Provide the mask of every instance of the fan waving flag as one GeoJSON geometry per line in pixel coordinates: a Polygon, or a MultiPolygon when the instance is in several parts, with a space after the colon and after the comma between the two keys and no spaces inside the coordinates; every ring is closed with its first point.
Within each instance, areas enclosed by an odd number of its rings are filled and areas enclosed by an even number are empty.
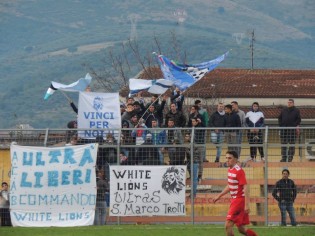
{"type": "Polygon", "coordinates": [[[141,91],[148,91],[149,93],[156,94],[162,94],[166,92],[168,88],[169,88],[173,86],[173,82],[169,80],[162,79],[154,80],[132,79],[129,79],[129,84],[130,94],[128,95],[132,95],[136,94],[141,91]]]}
{"type": "MultiPolygon", "coordinates": [[[[205,62],[197,64],[193,64],[189,65],[185,64],[179,64],[173,61],[162,55],[157,55],[159,60],[159,64],[164,77],[164,79],[172,81],[176,87],[179,87],[182,91],[185,90],[192,85],[202,78],[202,77],[215,68],[225,59],[229,52],[229,51],[224,54],[210,61],[205,62]]],[[[157,53],[152,53],[155,54],[157,53]]]]}
{"type": "Polygon", "coordinates": [[[92,78],[88,72],[85,77],[86,78],[80,78],[79,80],[68,85],[67,85],[52,81],[50,86],[47,91],[44,97],[45,101],[46,100],[57,90],[72,92],[76,92],[83,91],[88,87],[91,82],[92,78]]]}

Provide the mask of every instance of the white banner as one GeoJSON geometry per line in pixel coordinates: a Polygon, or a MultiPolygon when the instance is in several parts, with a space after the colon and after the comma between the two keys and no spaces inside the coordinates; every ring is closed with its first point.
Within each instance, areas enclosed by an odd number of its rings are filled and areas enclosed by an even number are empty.
{"type": "Polygon", "coordinates": [[[56,226],[77,226],[92,225],[94,221],[96,198],[96,184],[95,167],[98,144],[93,144],[73,146],[47,148],[45,147],[34,147],[11,145],[11,161],[12,167],[10,189],[10,200],[11,218],[13,226],[29,226],[33,227],[56,226]]]}
{"type": "Polygon", "coordinates": [[[185,207],[185,192],[186,188],[185,184],[186,176],[186,166],[110,166],[110,216],[156,216],[160,215],[167,216],[183,216],[186,214],[185,207]]]}
{"type": "Polygon", "coordinates": [[[106,137],[107,132],[113,132],[113,129],[117,129],[121,128],[121,117],[120,110],[119,93],[102,93],[84,92],[80,92],[79,96],[78,115],[78,129],[98,129],[96,130],[79,131],[79,137],[89,139],[95,138],[97,136],[101,136],[106,137]]]}

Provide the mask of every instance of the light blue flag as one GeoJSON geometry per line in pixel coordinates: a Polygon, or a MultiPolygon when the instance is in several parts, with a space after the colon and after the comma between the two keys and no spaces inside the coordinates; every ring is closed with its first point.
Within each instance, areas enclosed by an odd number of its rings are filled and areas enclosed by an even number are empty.
{"type": "Polygon", "coordinates": [[[47,91],[44,97],[45,101],[46,100],[57,90],[72,92],[76,92],[83,91],[88,87],[91,82],[92,78],[88,72],[85,77],[86,78],[80,78],[79,80],[68,85],[67,85],[52,81],[50,86],[47,91]]]}
{"type": "Polygon", "coordinates": [[[173,85],[173,81],[163,79],[153,80],[133,79],[129,79],[129,86],[130,92],[129,96],[136,94],[141,91],[148,91],[149,93],[156,94],[162,94],[166,92],[168,88],[172,87],[173,85]]]}
{"type": "Polygon", "coordinates": [[[180,90],[184,91],[202,78],[202,77],[215,68],[225,59],[229,52],[229,51],[224,54],[210,61],[205,62],[197,64],[192,64],[188,65],[184,64],[179,64],[175,62],[170,60],[166,57],[162,55],[158,55],[159,63],[164,79],[172,81],[176,87],[180,88],[180,90]]]}

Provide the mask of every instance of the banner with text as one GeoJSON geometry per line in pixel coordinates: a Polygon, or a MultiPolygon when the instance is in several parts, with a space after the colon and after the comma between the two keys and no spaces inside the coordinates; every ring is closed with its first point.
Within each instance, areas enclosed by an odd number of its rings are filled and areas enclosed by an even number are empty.
{"type": "Polygon", "coordinates": [[[107,132],[113,132],[114,129],[121,129],[121,118],[119,97],[119,93],[104,93],[84,92],[80,92],[79,96],[78,115],[78,129],[96,129],[94,130],[79,131],[79,137],[88,139],[92,139],[98,136],[106,137],[107,132]]]}
{"type": "Polygon", "coordinates": [[[110,166],[110,216],[156,216],[160,215],[167,216],[183,216],[186,214],[185,209],[185,192],[186,188],[185,184],[186,176],[186,166],[110,166]]]}
{"type": "Polygon", "coordinates": [[[57,226],[79,226],[92,225],[94,221],[96,198],[96,182],[95,167],[98,144],[93,144],[73,146],[46,148],[48,147],[35,147],[11,145],[11,161],[12,165],[11,169],[10,196],[11,219],[13,226],[29,226],[34,227],[57,226]]]}

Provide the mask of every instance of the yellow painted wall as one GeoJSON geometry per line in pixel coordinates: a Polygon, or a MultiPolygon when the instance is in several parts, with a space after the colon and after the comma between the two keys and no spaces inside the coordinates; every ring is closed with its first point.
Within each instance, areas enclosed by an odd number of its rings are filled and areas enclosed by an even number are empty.
{"type": "Polygon", "coordinates": [[[0,150],[0,182],[6,181],[9,185],[10,181],[10,173],[11,165],[10,154],[10,150],[4,149],[6,150],[0,150]]]}

